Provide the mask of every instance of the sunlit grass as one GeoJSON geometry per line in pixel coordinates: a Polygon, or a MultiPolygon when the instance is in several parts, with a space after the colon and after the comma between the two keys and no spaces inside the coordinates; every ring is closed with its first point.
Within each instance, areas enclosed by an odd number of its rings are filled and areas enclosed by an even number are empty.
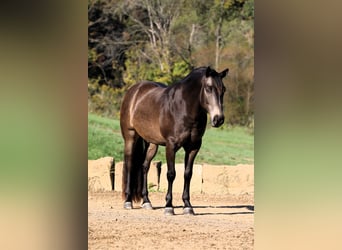
{"type": "MultiPolygon", "coordinates": [[[[254,164],[254,137],[247,129],[242,127],[224,128],[213,128],[209,127],[204,135],[201,149],[196,158],[195,163],[201,164],[202,163],[215,164],[235,165],[243,163],[254,164]]],[[[121,135],[119,121],[107,118],[100,117],[96,115],[90,114],[88,116],[88,159],[97,159],[106,156],[113,156],[117,162],[123,160],[123,140],[121,135]]],[[[157,154],[154,160],[159,160],[165,163],[165,147],[160,146],[157,154]]],[[[184,150],[180,149],[177,153],[176,160],[177,163],[182,163],[184,160],[184,150]]]]}

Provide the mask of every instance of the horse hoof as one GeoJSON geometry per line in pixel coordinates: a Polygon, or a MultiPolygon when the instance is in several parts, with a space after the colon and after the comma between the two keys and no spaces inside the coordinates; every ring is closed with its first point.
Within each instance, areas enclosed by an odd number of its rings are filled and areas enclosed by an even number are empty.
{"type": "Polygon", "coordinates": [[[124,205],[124,209],[132,209],[133,207],[132,206],[132,202],[125,202],[124,205]]]}
{"type": "Polygon", "coordinates": [[[183,214],[186,215],[195,215],[194,211],[192,207],[185,207],[183,210],[183,214]]]}
{"type": "Polygon", "coordinates": [[[165,207],[164,214],[165,215],[175,215],[173,207],[165,207]]]}
{"type": "Polygon", "coordinates": [[[153,208],[151,203],[149,202],[145,202],[147,203],[143,203],[141,206],[143,209],[152,210],[153,208]]]}

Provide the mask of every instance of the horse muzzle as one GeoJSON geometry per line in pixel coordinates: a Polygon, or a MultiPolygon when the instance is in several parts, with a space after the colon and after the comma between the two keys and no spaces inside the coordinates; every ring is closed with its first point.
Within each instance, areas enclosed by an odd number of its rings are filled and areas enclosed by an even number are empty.
{"type": "Polygon", "coordinates": [[[224,115],[215,115],[212,120],[211,123],[213,127],[219,127],[223,124],[225,119],[224,115]]]}

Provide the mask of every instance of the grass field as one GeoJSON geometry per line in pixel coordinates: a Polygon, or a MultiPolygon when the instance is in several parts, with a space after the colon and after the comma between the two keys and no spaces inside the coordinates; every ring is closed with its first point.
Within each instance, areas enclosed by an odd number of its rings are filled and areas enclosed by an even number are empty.
{"type": "MultiPolygon", "coordinates": [[[[213,164],[236,165],[242,163],[254,164],[254,136],[249,133],[247,129],[242,127],[226,128],[214,128],[208,127],[203,138],[203,141],[201,149],[196,158],[195,163],[199,164],[204,163],[213,164]]],[[[102,117],[92,114],[88,114],[88,159],[97,159],[106,156],[113,156],[117,162],[122,161],[123,159],[123,140],[121,135],[119,122],[120,121],[102,117]]],[[[154,160],[160,160],[165,164],[165,148],[160,145],[158,152],[154,160]]],[[[184,152],[182,148],[177,152],[176,161],[178,163],[182,163],[184,158],[184,152]]]]}

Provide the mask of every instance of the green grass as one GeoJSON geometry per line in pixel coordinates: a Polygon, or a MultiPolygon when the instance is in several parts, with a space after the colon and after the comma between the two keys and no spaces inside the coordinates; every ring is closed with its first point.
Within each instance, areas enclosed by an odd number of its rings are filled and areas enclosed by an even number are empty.
{"type": "Polygon", "coordinates": [[[118,161],[122,161],[123,157],[123,141],[120,130],[120,125],[118,120],[114,120],[107,118],[102,117],[92,114],[88,114],[88,159],[97,159],[101,157],[110,156],[114,157],[118,161]]]}
{"type": "MultiPolygon", "coordinates": [[[[249,133],[247,129],[242,127],[224,128],[214,128],[208,127],[204,136],[201,149],[196,158],[195,163],[200,164],[202,163],[215,164],[236,165],[242,163],[254,164],[254,136],[249,133]]],[[[122,161],[123,159],[123,140],[121,135],[119,122],[120,121],[102,117],[92,114],[88,114],[88,159],[97,159],[106,156],[113,156],[117,162],[122,161]]],[[[159,160],[165,163],[165,147],[160,146],[157,154],[154,160],[159,160]]],[[[177,153],[176,158],[176,163],[182,163],[184,158],[184,150],[180,149],[177,153]]]]}

